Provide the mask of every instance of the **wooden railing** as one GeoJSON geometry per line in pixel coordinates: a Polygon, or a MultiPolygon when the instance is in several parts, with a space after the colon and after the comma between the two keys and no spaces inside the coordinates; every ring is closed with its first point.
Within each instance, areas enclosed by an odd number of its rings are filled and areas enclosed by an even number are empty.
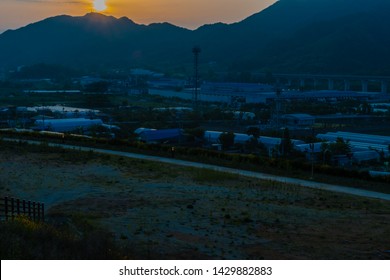
{"type": "Polygon", "coordinates": [[[44,222],[45,217],[44,212],[44,203],[38,203],[40,202],[22,200],[18,198],[9,197],[4,197],[0,198],[0,216],[2,220],[6,220],[13,219],[17,216],[23,215],[28,217],[34,221],[40,221],[44,222]]]}

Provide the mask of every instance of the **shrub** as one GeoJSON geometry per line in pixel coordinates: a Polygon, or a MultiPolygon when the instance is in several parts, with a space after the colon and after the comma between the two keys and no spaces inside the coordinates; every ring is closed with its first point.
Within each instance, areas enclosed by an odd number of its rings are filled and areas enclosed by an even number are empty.
{"type": "Polygon", "coordinates": [[[116,259],[120,257],[118,248],[114,244],[112,236],[106,232],[95,230],[84,232],[80,235],[72,232],[65,228],[58,228],[48,224],[34,222],[25,217],[21,216],[14,220],[0,223],[0,255],[1,259],[92,259],[116,259]]]}

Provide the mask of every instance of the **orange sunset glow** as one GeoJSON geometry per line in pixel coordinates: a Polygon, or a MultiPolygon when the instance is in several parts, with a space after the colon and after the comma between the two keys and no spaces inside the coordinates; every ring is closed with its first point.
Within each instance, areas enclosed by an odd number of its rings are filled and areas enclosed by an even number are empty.
{"type": "Polygon", "coordinates": [[[10,29],[15,29],[31,23],[45,19],[45,18],[60,15],[82,16],[90,12],[97,12],[116,17],[127,17],[140,24],[147,24],[159,22],[168,22],[185,28],[194,29],[205,24],[218,22],[231,23],[243,20],[245,18],[266,8],[278,0],[215,0],[211,1],[207,0],[99,0],[80,0],[76,1],[60,0],[47,0],[43,1],[25,0],[21,1],[9,0],[0,0],[0,32],[10,29]]]}

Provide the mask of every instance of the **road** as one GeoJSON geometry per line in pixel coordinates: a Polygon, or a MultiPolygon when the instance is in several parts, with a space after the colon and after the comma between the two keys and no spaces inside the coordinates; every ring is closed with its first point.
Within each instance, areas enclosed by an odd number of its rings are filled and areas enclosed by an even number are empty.
{"type": "MultiPolygon", "coordinates": [[[[299,179],[273,175],[262,173],[231,168],[219,166],[176,159],[132,153],[119,151],[102,149],[55,143],[48,143],[49,146],[54,147],[60,147],[66,149],[72,149],[82,151],[92,151],[97,153],[120,156],[130,158],[139,159],[176,165],[197,168],[202,168],[235,174],[247,177],[273,181],[301,186],[311,188],[359,196],[368,198],[372,198],[390,201],[390,194],[376,192],[350,187],[340,186],[299,179]]],[[[32,144],[39,144],[42,142],[29,140],[27,143],[32,144]]],[[[4,138],[2,140],[11,141],[20,141],[16,139],[4,138]]]]}

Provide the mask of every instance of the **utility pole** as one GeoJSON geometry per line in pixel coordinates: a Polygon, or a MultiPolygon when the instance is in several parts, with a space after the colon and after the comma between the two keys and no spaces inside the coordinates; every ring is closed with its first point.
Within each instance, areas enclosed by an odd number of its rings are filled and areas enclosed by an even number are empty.
{"type": "Polygon", "coordinates": [[[314,177],[314,143],[310,143],[309,145],[311,150],[311,175],[310,179],[313,179],[314,177]]]}

